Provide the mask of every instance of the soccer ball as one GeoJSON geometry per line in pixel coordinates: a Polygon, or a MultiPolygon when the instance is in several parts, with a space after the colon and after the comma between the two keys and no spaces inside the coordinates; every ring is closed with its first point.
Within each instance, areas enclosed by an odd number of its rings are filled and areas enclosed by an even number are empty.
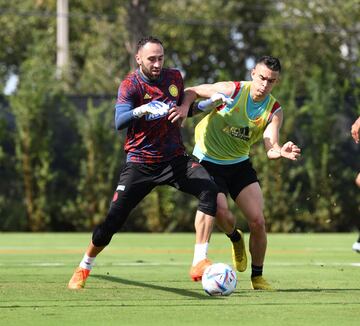
{"type": "Polygon", "coordinates": [[[229,265],[222,263],[216,263],[207,267],[204,272],[202,278],[202,285],[205,292],[211,296],[227,296],[234,292],[237,284],[237,278],[236,274],[229,265]]]}

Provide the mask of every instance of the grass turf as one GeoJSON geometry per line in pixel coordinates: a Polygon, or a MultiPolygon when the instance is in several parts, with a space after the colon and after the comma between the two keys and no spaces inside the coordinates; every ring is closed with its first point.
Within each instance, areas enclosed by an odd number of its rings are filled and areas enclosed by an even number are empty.
{"type": "MultiPolygon", "coordinates": [[[[193,254],[194,234],[136,234],[122,233],[115,235],[111,243],[97,259],[96,264],[83,291],[70,291],[65,287],[74,269],[78,264],[90,239],[91,234],[49,233],[40,234],[30,233],[0,233],[0,324],[9,325],[227,325],[358,325],[360,304],[360,255],[351,250],[351,245],[356,240],[357,234],[269,234],[264,276],[278,290],[274,292],[258,292],[250,289],[250,267],[245,273],[238,273],[238,285],[235,293],[228,297],[210,297],[202,291],[201,283],[195,283],[190,280],[188,273],[193,254]]],[[[214,233],[209,248],[209,257],[215,262],[231,263],[230,242],[223,234],[214,233]]]]}

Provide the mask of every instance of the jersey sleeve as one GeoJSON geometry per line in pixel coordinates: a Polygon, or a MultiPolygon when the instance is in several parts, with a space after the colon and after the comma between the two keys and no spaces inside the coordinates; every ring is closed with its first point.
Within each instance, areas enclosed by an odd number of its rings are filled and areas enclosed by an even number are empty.
{"type": "Polygon", "coordinates": [[[124,105],[122,104],[129,105],[133,108],[135,107],[135,98],[136,100],[138,94],[136,86],[133,81],[129,78],[126,78],[126,79],[122,81],[120,85],[118,90],[118,94],[117,98],[116,105],[124,105]]]}
{"type": "Polygon", "coordinates": [[[279,102],[277,101],[276,101],[273,106],[270,112],[267,124],[271,122],[273,117],[275,113],[282,109],[282,108],[279,102]]]}
{"type": "Polygon", "coordinates": [[[232,94],[231,93],[231,98],[234,99],[238,94],[242,87],[242,82],[240,81],[233,81],[234,85],[234,90],[232,94]]]}
{"type": "Polygon", "coordinates": [[[130,121],[134,119],[132,111],[136,106],[136,99],[138,94],[136,86],[130,78],[126,78],[126,79],[122,81],[119,87],[117,100],[115,106],[115,123],[116,129],[120,130],[126,128],[129,124],[130,121]]]}

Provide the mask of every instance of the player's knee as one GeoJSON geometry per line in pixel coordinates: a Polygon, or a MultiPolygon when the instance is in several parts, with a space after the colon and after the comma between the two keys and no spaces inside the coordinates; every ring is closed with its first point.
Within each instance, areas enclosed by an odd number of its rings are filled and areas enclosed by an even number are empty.
{"type": "Polygon", "coordinates": [[[103,223],[103,224],[98,225],[95,229],[92,236],[92,243],[95,245],[93,246],[100,247],[107,246],[110,242],[112,238],[112,237],[115,232],[110,232],[103,223]]]}
{"type": "Polygon", "coordinates": [[[251,232],[256,233],[261,233],[265,232],[265,220],[263,215],[259,213],[259,214],[251,218],[251,219],[248,224],[249,224],[249,228],[251,232]]]}
{"type": "Polygon", "coordinates": [[[99,247],[103,246],[107,246],[110,242],[113,236],[123,225],[125,223],[126,217],[122,216],[119,211],[116,207],[112,207],[109,212],[104,222],[97,226],[93,232],[92,241],[95,246],[99,247]]]}

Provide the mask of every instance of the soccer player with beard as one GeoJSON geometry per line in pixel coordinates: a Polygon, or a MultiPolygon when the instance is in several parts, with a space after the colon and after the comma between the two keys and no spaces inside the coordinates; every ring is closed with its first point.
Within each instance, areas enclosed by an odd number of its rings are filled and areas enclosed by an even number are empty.
{"type": "Polygon", "coordinates": [[[195,226],[196,236],[193,262],[190,271],[190,277],[195,281],[200,281],[204,270],[211,263],[207,256],[208,244],[213,226],[216,209],[217,187],[203,167],[186,154],[181,135],[179,122],[182,117],[183,107],[191,103],[182,103],[184,99],[184,89],[183,80],[178,70],[163,68],[164,58],[164,51],[161,41],[151,36],[140,40],[137,47],[136,60],[139,67],[135,72],[131,73],[121,82],[115,107],[115,125],[118,130],[128,128],[124,148],[126,155],[126,162],[121,171],[118,184],[105,220],[95,228],[90,243],[80,264],[76,269],[68,284],[68,289],[82,289],[94,263],[95,258],[110,242],[113,235],[120,230],[130,213],[138,203],[158,185],[169,185],[181,191],[196,196],[199,200],[198,208],[195,218],[195,226]]]}

